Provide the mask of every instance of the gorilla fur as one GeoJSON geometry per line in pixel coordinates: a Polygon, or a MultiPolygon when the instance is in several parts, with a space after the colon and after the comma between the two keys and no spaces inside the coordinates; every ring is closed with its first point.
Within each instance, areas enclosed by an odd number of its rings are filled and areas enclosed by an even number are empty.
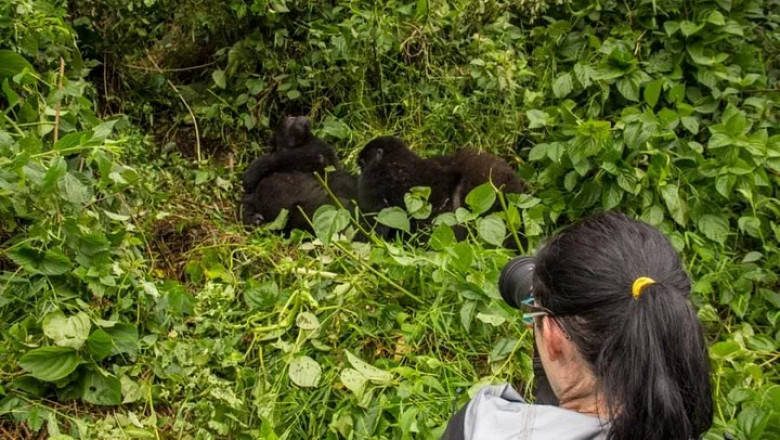
{"type": "MultiPolygon", "coordinates": [[[[456,197],[461,192],[457,189],[460,181],[460,175],[434,160],[421,158],[409,149],[403,141],[395,137],[387,136],[374,139],[365,146],[358,156],[358,162],[362,171],[358,185],[358,202],[363,212],[377,212],[385,208],[394,206],[405,208],[404,196],[411,188],[419,186],[429,187],[431,191],[428,201],[432,207],[432,216],[456,209],[461,203],[456,197]]],[[[383,227],[377,227],[378,232],[386,237],[390,231],[383,227]]]]}
{"type": "Polygon", "coordinates": [[[282,122],[276,132],[271,150],[266,154],[254,160],[245,173],[243,181],[245,194],[242,200],[243,210],[243,220],[246,226],[258,226],[264,223],[273,221],[283,209],[288,209],[289,215],[286,230],[297,229],[312,230],[306,218],[311,219],[315,211],[322,205],[336,203],[328,192],[320,183],[313,173],[320,173],[330,189],[343,206],[351,208],[351,200],[357,199],[356,178],[342,170],[332,146],[312,134],[309,120],[304,117],[287,117],[282,122]],[[325,175],[325,169],[332,165],[336,170],[325,175]]]}
{"type": "MultiPolygon", "coordinates": [[[[275,220],[283,208],[289,212],[285,231],[296,229],[306,230],[312,232],[312,228],[306,218],[312,219],[314,212],[321,206],[327,204],[336,204],[329,194],[312,173],[300,172],[291,172],[287,173],[274,173],[259,182],[255,192],[245,194],[243,202],[244,223],[248,226],[256,226],[275,220]]],[[[351,200],[356,199],[355,178],[344,172],[335,172],[328,175],[328,186],[344,207],[351,210],[351,200]]]]}
{"type": "Polygon", "coordinates": [[[259,182],[264,178],[273,173],[298,171],[312,173],[316,172],[323,173],[326,167],[333,166],[339,169],[339,162],[333,147],[329,144],[313,135],[311,131],[310,123],[306,117],[299,116],[295,117],[288,117],[283,120],[276,132],[269,153],[255,159],[245,171],[243,182],[244,189],[246,193],[254,192],[259,182]]]}

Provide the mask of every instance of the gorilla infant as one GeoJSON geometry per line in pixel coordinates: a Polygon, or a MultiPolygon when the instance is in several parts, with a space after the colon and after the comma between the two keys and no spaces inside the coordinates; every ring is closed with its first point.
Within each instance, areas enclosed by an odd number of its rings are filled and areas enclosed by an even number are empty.
{"type": "Polygon", "coordinates": [[[312,230],[306,218],[311,219],[315,211],[324,204],[336,204],[328,192],[315,177],[314,173],[320,173],[330,189],[341,204],[349,209],[353,200],[357,199],[356,179],[341,169],[333,147],[312,134],[310,124],[306,117],[285,117],[276,132],[270,152],[254,160],[245,173],[243,181],[245,192],[242,202],[244,223],[248,226],[258,226],[264,223],[273,221],[284,208],[290,212],[285,232],[295,229],[312,230]],[[325,169],[329,166],[335,167],[336,171],[329,173],[325,177],[325,169]]]}
{"type": "Polygon", "coordinates": [[[281,123],[274,136],[269,153],[254,160],[246,170],[243,181],[245,193],[253,193],[257,185],[262,179],[273,173],[296,171],[313,173],[317,172],[322,173],[327,166],[333,166],[339,169],[339,162],[332,146],[312,134],[309,120],[305,117],[299,116],[295,117],[286,117],[281,123]]]}

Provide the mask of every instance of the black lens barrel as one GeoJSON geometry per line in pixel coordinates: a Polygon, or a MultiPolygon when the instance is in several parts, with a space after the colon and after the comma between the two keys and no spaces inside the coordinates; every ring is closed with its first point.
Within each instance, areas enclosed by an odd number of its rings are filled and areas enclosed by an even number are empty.
{"type": "Polygon", "coordinates": [[[506,264],[501,273],[499,280],[499,290],[504,300],[512,307],[519,309],[523,301],[533,295],[533,284],[535,261],[533,257],[527,256],[521,256],[513,259],[506,264]]]}

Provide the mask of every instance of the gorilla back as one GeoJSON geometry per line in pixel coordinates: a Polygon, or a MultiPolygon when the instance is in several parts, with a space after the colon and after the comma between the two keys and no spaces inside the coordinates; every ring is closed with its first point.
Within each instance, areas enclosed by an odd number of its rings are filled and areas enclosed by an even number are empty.
{"type": "MultiPolygon", "coordinates": [[[[256,191],[245,195],[243,201],[243,214],[244,222],[247,227],[256,227],[275,220],[283,208],[289,212],[285,232],[295,229],[313,231],[306,217],[312,219],[315,211],[321,206],[327,204],[336,205],[335,201],[312,173],[299,172],[275,173],[261,180],[256,187],[256,191]]],[[[356,198],[355,190],[356,184],[354,177],[341,171],[328,174],[328,186],[333,193],[345,208],[351,209],[351,200],[356,198]]]]}
{"type": "Polygon", "coordinates": [[[274,173],[299,171],[312,173],[316,172],[323,173],[327,166],[340,167],[335,151],[331,145],[312,134],[310,124],[307,118],[301,116],[284,118],[275,134],[270,152],[255,159],[250,165],[245,172],[243,180],[244,192],[249,193],[254,192],[258,183],[264,178],[274,173]]]}
{"type": "Polygon", "coordinates": [[[359,154],[358,161],[362,171],[358,186],[358,201],[362,210],[368,212],[376,212],[384,208],[393,206],[404,207],[404,196],[412,187],[423,186],[431,188],[429,200],[433,209],[433,215],[453,210],[458,203],[453,197],[459,182],[459,175],[434,160],[420,158],[401,140],[395,137],[387,136],[377,138],[369,142],[359,154]]]}

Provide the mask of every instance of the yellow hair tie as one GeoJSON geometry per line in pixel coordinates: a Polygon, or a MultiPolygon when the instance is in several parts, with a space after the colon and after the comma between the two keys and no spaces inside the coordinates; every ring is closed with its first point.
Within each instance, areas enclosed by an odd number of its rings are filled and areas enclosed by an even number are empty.
{"type": "Polygon", "coordinates": [[[641,297],[642,291],[644,288],[655,283],[655,281],[648,277],[638,277],[634,282],[632,288],[632,292],[633,296],[637,301],[641,297]]]}

